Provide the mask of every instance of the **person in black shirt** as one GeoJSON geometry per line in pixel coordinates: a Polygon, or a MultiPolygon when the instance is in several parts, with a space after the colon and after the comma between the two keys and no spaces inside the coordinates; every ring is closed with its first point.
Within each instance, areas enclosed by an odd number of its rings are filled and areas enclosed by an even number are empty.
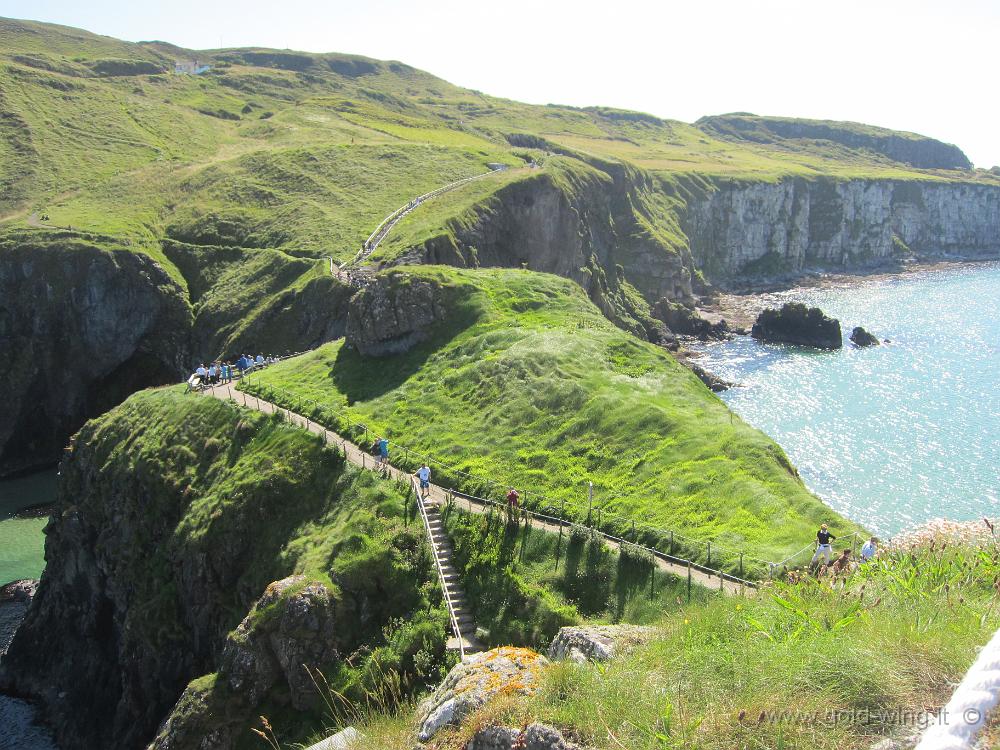
{"type": "Polygon", "coordinates": [[[832,560],[832,548],[831,541],[837,538],[829,532],[827,523],[823,523],[820,529],[817,533],[817,547],[810,563],[810,570],[815,566],[820,557],[824,557],[824,564],[829,564],[832,560]]]}

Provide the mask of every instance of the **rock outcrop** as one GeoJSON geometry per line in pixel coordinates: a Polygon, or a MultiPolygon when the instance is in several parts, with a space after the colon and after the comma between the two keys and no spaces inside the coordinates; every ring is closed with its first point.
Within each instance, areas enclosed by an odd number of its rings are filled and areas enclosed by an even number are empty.
{"type": "Polygon", "coordinates": [[[676,334],[696,337],[701,340],[722,339],[728,335],[728,326],[724,320],[713,323],[700,316],[695,310],[686,305],[668,300],[664,297],[652,306],[651,313],[655,318],[662,321],[670,331],[676,334]]]}
{"type": "Polygon", "coordinates": [[[438,284],[430,280],[412,278],[402,272],[379,275],[354,296],[349,303],[346,328],[346,341],[357,348],[360,353],[371,356],[381,356],[401,353],[430,338],[433,328],[449,315],[445,290],[438,284]]]}
{"type": "Polygon", "coordinates": [[[621,652],[649,641],[655,633],[654,628],[625,624],[600,626],[570,626],[562,627],[551,643],[548,652],[548,659],[553,660],[568,660],[583,664],[588,661],[608,661],[621,652]]]}
{"type": "Polygon", "coordinates": [[[879,339],[862,327],[858,326],[853,329],[849,339],[857,346],[862,347],[875,346],[880,344],[879,339]]]}
{"type": "Polygon", "coordinates": [[[810,308],[801,303],[785,303],[780,310],[771,308],[761,312],[751,330],[752,337],[764,342],[793,344],[825,349],[838,349],[842,347],[842,335],[839,321],[827,316],[818,308],[810,308]]]}
{"type": "Polygon", "coordinates": [[[897,262],[914,257],[992,257],[1000,253],[1000,186],[970,183],[910,182],[887,180],[847,180],[790,178],[775,183],[719,182],[706,195],[691,198],[679,216],[695,263],[714,281],[742,282],[749,279],[793,277],[808,269],[849,269],[897,262]]]}
{"type": "Polygon", "coordinates": [[[510,727],[487,727],[479,730],[465,747],[465,750],[580,750],[580,746],[565,739],[559,731],[543,724],[533,723],[522,729],[510,727]]]}
{"type": "Polygon", "coordinates": [[[179,380],[186,367],[190,313],[182,289],[148,256],[122,249],[113,253],[70,235],[37,243],[28,236],[0,242],[0,380],[4,385],[4,397],[0,403],[0,475],[56,462],[69,437],[88,418],[103,413],[140,388],[179,380]]]}
{"type": "Polygon", "coordinates": [[[0,658],[5,654],[18,626],[24,618],[31,601],[36,592],[38,581],[31,579],[20,579],[8,583],[0,588],[0,658]]]}
{"type": "Polygon", "coordinates": [[[531,695],[536,691],[542,669],[549,663],[544,657],[529,649],[509,647],[501,647],[474,655],[469,661],[453,668],[439,687],[420,705],[418,738],[425,743],[446,725],[458,725],[463,718],[482,706],[492,697],[499,693],[531,695]]]}
{"type": "Polygon", "coordinates": [[[270,584],[244,620],[227,638],[219,672],[234,693],[241,693],[251,704],[256,704],[279,683],[289,693],[291,705],[298,710],[305,710],[319,699],[314,681],[308,672],[337,658],[339,642],[334,599],[322,583],[307,582],[300,576],[292,576],[270,584]]]}

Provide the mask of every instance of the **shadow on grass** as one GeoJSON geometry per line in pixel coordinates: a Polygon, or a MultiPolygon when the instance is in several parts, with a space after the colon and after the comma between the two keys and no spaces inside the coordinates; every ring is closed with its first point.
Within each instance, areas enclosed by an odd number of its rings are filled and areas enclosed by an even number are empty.
{"type": "Polygon", "coordinates": [[[376,398],[400,386],[421,369],[432,355],[446,346],[458,335],[476,323],[481,317],[482,309],[471,303],[445,305],[450,310],[445,319],[431,327],[430,337],[405,353],[380,357],[363,355],[355,347],[346,345],[340,348],[330,374],[334,387],[345,395],[350,405],[376,398]]]}

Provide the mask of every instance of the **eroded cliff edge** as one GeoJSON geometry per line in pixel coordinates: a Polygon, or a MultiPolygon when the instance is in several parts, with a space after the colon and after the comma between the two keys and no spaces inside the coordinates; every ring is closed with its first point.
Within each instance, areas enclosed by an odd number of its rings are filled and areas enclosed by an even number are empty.
{"type": "Polygon", "coordinates": [[[718,184],[703,197],[688,202],[680,217],[695,263],[714,281],[740,282],[752,278],[793,275],[807,269],[848,270],[911,258],[992,257],[1000,253],[1000,186],[957,182],[924,181],[804,179],[799,178],[773,182],[730,182],[718,184]]]}
{"type": "Polygon", "coordinates": [[[123,250],[109,250],[72,235],[50,237],[42,242],[27,233],[6,238],[0,245],[0,380],[4,385],[4,397],[0,405],[0,475],[55,461],[69,436],[88,418],[103,413],[139,388],[175,381],[187,361],[190,314],[183,290],[148,256],[123,250]]]}
{"type": "Polygon", "coordinates": [[[323,671],[333,688],[359,699],[377,682],[376,669],[397,669],[408,688],[435,678],[444,663],[444,615],[425,584],[433,578],[418,526],[403,522],[403,497],[394,484],[346,467],[342,457],[313,436],[268,417],[174,389],[138,393],[116,409],[84,426],[62,464],[58,502],[46,531],[46,568],[36,596],[0,667],[0,688],[39,700],[63,750],[103,747],[141,748],[153,741],[165,719],[156,747],[195,748],[210,735],[215,749],[257,746],[249,728],[258,714],[274,715],[294,705],[297,718],[291,732],[304,736],[323,719],[323,702],[302,665],[323,671]]]}

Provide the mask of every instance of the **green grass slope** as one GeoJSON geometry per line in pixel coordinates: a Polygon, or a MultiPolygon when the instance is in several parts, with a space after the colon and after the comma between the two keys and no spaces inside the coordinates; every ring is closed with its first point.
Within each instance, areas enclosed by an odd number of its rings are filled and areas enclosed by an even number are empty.
{"type": "MultiPolygon", "coordinates": [[[[402,355],[380,358],[365,357],[338,341],[265,370],[250,388],[283,403],[333,420],[330,410],[340,410],[411,451],[392,450],[412,467],[427,454],[453,469],[433,465],[438,478],[472,491],[500,493],[508,482],[526,492],[532,507],[565,507],[579,517],[587,514],[587,483],[592,480],[603,525],[619,531],[631,530],[630,521],[700,537],[764,559],[779,559],[807,543],[823,519],[843,532],[856,528],[839,518],[807,491],[779,447],[735,416],[697,378],[662,349],[639,340],[608,323],[576,284],[555,276],[512,270],[464,271],[439,267],[414,267],[388,272],[387,278],[402,284],[417,278],[438,285],[451,300],[449,315],[432,339],[402,355]]],[[[734,566],[737,559],[716,546],[714,562],[734,566]]],[[[685,550],[703,560],[707,551],[702,543],[685,550]]]]}
{"type": "MultiPolygon", "coordinates": [[[[685,607],[661,619],[655,640],[606,664],[558,663],[546,671],[540,691],[534,697],[500,697],[466,720],[462,728],[436,739],[438,748],[461,748],[480,727],[495,725],[521,727],[537,720],[551,725],[582,746],[603,750],[775,748],[816,748],[820,750],[866,750],[888,736],[903,740],[922,730],[943,704],[1000,622],[996,610],[995,580],[1000,570],[1000,555],[992,544],[984,549],[956,546],[892,553],[843,580],[778,584],[752,598],[718,597],[685,607]]],[[[412,747],[416,720],[405,712],[362,728],[375,746],[393,750],[412,747]]],[[[997,747],[996,724],[981,737],[981,747],[997,747]]]]}
{"type": "Polygon", "coordinates": [[[0,234],[14,230],[83,232],[155,257],[177,279],[204,276],[213,256],[200,253],[201,268],[180,270],[159,251],[166,240],[199,246],[276,250],[289,255],[349,260],[382,217],[414,196],[459,178],[483,172],[491,162],[516,167],[538,160],[542,167],[500,173],[419,208],[399,225],[376,260],[393,261],[430,238],[442,238],[511,195],[515,182],[527,191],[541,178],[561,185],[604,163],[603,186],[613,171],[643,187],[628,194],[643,234],[662,247],[686,248],[677,215],[688,196],[724,179],[775,181],[793,176],[999,182],[984,171],[919,169],[876,152],[816,138],[790,144],[783,139],[734,139],[693,125],[610,108],[526,105],[458,87],[402,63],[353,56],[259,49],[183,50],[162,41],[134,44],[50,24],[0,18],[0,234]],[[197,61],[210,67],[201,75],[175,75],[174,64],[197,61]]]}
{"type": "MultiPolygon", "coordinates": [[[[250,727],[261,713],[281,719],[286,739],[301,739],[336,719],[318,691],[308,711],[290,708],[286,685],[280,681],[261,695],[235,691],[215,673],[227,634],[237,626],[271,582],[295,574],[326,586],[334,603],[338,657],[311,666],[322,670],[330,685],[358,707],[377,704],[381,708],[436,680],[450,663],[444,649],[447,617],[409,489],[347,465],[341,455],[316,438],[277,419],[212,399],[196,397],[178,387],[138,393],[117,408],[83,426],[62,471],[60,498],[67,517],[80,518],[93,537],[55,522],[50,530],[63,542],[49,542],[44,587],[37,616],[26,621],[3,666],[31,693],[47,695],[47,685],[59,683],[65,692],[48,709],[57,726],[88,746],[146,746],[190,679],[195,678],[172,718],[188,732],[171,747],[197,747],[202,737],[213,732],[232,735],[234,748],[258,747],[250,727]],[[65,605],[86,613],[100,594],[101,615],[117,635],[112,640],[65,620],[65,605]],[[96,563],[86,572],[60,573],[75,564],[73,549],[96,563]],[[53,628],[68,627],[74,632],[51,646],[53,628]],[[107,589],[92,590],[81,580],[89,574],[107,589]],[[100,652],[96,664],[79,655],[100,652]]],[[[267,627],[267,610],[254,612],[251,631],[267,627]]]]}

